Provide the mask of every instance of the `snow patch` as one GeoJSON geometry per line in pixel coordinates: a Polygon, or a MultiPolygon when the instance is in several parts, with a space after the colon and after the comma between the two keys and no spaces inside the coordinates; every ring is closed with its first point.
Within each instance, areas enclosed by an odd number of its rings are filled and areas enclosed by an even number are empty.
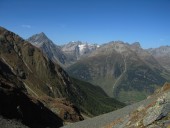
{"type": "Polygon", "coordinates": [[[80,53],[82,51],[86,48],[86,45],[84,44],[79,44],[81,45],[78,45],[80,53]]]}

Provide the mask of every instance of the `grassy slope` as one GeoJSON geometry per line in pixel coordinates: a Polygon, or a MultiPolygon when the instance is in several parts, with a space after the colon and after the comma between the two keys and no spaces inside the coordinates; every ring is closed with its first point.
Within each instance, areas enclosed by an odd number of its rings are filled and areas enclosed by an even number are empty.
{"type": "Polygon", "coordinates": [[[118,101],[113,98],[108,97],[104,91],[99,87],[91,84],[90,83],[75,79],[72,79],[73,83],[76,87],[80,89],[80,92],[83,97],[83,99],[84,101],[80,103],[81,102],[77,103],[81,105],[78,106],[81,106],[81,110],[88,114],[91,113],[91,114],[97,116],[95,115],[100,115],[100,114],[109,112],[115,110],[124,106],[124,104],[118,101]]]}
{"type": "Polygon", "coordinates": [[[117,53],[114,53],[109,56],[106,57],[106,55],[93,56],[93,57],[86,58],[83,60],[81,60],[76,63],[72,65],[66,69],[70,75],[74,77],[82,80],[87,81],[93,84],[93,85],[97,85],[99,86],[111,97],[113,96],[113,92],[112,88],[115,81],[120,75],[124,68],[123,61],[120,59],[122,58],[121,56],[116,54],[117,53]]]}
{"type": "Polygon", "coordinates": [[[140,101],[144,99],[149,95],[150,95],[158,88],[166,82],[166,79],[163,77],[161,77],[160,71],[153,70],[150,68],[146,66],[148,65],[140,64],[136,65],[132,64],[130,66],[132,67],[127,70],[126,74],[119,85],[116,89],[116,92],[115,97],[121,101],[125,103],[129,104],[140,101]]]}
{"type": "Polygon", "coordinates": [[[155,67],[152,67],[143,61],[137,56],[133,53],[133,54],[128,56],[126,59],[127,70],[124,72],[125,68],[125,65],[121,56],[115,53],[113,53],[109,55],[111,56],[100,55],[87,58],[85,60],[81,60],[78,62],[74,64],[67,69],[70,75],[76,78],[84,80],[96,85],[100,86],[109,96],[113,97],[113,96],[122,102],[127,103],[127,104],[136,102],[144,99],[149,95],[154,92],[154,90],[161,86],[163,84],[167,81],[167,77],[166,79],[167,74],[161,75],[162,71],[155,67]],[[113,86],[116,80],[120,77],[123,72],[125,73],[124,74],[120,80],[118,81],[117,86],[113,92],[113,86]]]}

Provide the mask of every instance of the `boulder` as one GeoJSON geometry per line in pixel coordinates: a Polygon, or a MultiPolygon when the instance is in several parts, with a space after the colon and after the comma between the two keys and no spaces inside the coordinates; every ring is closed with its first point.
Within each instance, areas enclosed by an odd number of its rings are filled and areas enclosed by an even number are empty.
{"type": "Polygon", "coordinates": [[[158,99],[155,105],[147,110],[146,114],[143,119],[143,125],[146,126],[147,126],[155,121],[159,120],[167,116],[167,115],[170,111],[170,92],[166,93],[161,97],[159,98],[158,99]]]}

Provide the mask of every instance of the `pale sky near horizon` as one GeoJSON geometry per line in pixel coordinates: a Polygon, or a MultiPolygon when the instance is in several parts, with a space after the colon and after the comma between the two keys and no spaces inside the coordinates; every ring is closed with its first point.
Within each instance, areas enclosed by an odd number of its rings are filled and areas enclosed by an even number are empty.
{"type": "Polygon", "coordinates": [[[34,34],[38,33],[43,32],[54,42],[59,45],[61,45],[70,41],[75,41],[79,40],[84,42],[95,43],[99,44],[106,43],[110,41],[120,40],[128,43],[139,42],[143,48],[151,48],[158,47],[162,45],[170,45],[170,0],[0,0],[0,26],[4,27],[14,32],[22,37],[26,39],[34,34]]]}

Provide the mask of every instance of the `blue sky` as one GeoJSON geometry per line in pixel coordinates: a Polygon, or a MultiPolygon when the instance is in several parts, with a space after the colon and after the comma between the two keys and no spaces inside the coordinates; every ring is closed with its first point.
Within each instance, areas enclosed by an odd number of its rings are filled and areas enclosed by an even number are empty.
{"type": "Polygon", "coordinates": [[[170,0],[0,0],[0,26],[4,27],[16,33],[22,37],[27,38],[32,35],[38,33],[43,32],[53,41],[57,44],[61,44],[66,43],[70,41],[75,41],[80,40],[84,42],[88,41],[87,42],[100,44],[110,42],[108,41],[123,40],[121,41],[132,43],[136,41],[140,42],[143,48],[157,47],[161,45],[170,45],[170,0]]]}

